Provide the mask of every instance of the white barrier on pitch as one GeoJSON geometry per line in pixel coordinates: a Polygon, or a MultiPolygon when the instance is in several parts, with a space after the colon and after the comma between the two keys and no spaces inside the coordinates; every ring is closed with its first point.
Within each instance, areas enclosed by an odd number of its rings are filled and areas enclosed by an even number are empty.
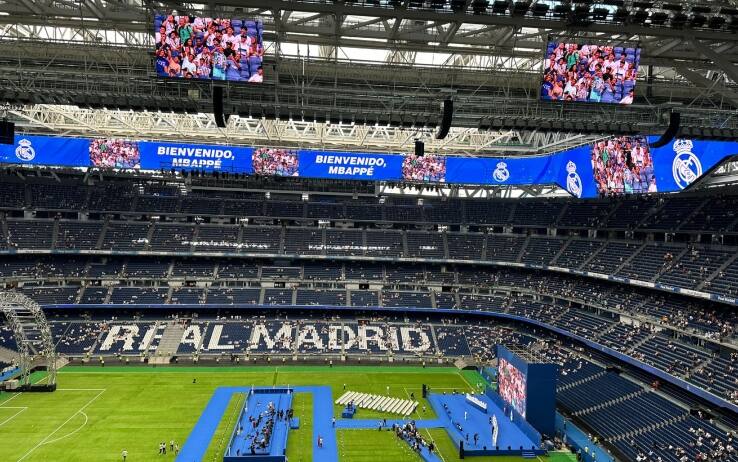
{"type": "Polygon", "coordinates": [[[350,391],[347,391],[335,401],[336,404],[344,406],[352,402],[355,407],[403,415],[404,416],[410,415],[417,407],[418,403],[415,401],[384,396],[350,391]]]}

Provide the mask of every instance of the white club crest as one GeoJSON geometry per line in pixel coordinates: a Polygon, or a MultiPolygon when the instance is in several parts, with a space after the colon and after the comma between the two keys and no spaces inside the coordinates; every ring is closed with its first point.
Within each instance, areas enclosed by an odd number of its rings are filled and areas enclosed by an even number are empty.
{"type": "Polygon", "coordinates": [[[22,161],[28,162],[34,159],[36,154],[34,149],[31,144],[31,141],[27,139],[22,139],[18,141],[18,145],[15,150],[16,157],[22,161]]]}
{"type": "Polygon", "coordinates": [[[494,180],[498,182],[504,182],[508,180],[510,176],[510,173],[505,162],[499,162],[496,169],[494,170],[493,175],[494,180]]]}
{"type": "Polygon", "coordinates": [[[581,198],[583,190],[582,182],[580,177],[578,173],[576,173],[577,166],[572,160],[567,163],[566,169],[568,173],[567,175],[566,188],[568,192],[579,198],[581,198]]]}
{"type": "Polygon", "coordinates": [[[673,149],[676,155],[673,161],[672,168],[673,177],[677,185],[680,189],[684,189],[702,175],[702,166],[698,157],[692,151],[694,143],[690,140],[676,140],[673,144],[673,149]]]}

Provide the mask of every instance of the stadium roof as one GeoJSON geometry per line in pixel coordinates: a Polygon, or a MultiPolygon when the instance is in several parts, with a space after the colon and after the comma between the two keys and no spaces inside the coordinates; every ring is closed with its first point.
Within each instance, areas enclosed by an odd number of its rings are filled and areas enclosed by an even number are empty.
{"type": "Polygon", "coordinates": [[[562,17],[553,12],[560,3],[549,1],[536,3],[550,6],[544,15],[529,4],[524,11],[476,0],[435,2],[397,1],[321,1],[227,0],[214,5],[192,3],[94,0],[89,2],[0,0],[0,42],[5,52],[0,57],[0,98],[13,104],[8,114],[26,131],[101,136],[219,141],[237,144],[314,147],[376,151],[409,151],[415,138],[425,139],[427,151],[463,155],[537,154],[574,146],[604,135],[632,130],[662,133],[674,108],[682,113],[682,126],[698,130],[738,130],[736,117],[738,38],[732,25],[737,12],[730,4],[689,2],[681,7],[687,16],[704,15],[707,22],[678,26],[666,4],[625,1],[622,8],[650,13],[645,20],[615,21],[613,2],[593,4],[585,21],[571,12],[562,17]],[[263,85],[228,84],[226,90],[226,112],[234,114],[225,130],[216,128],[212,118],[212,83],[156,79],[152,62],[154,13],[175,11],[194,15],[256,17],[264,22],[266,78],[263,85]],[[537,100],[543,53],[548,37],[590,39],[599,43],[638,44],[643,48],[637,100],[631,107],[551,104],[537,100]],[[446,140],[432,141],[432,135],[440,119],[439,104],[449,96],[455,100],[454,128],[446,140]],[[667,11],[669,19],[661,26],[652,14],[667,11]]]}

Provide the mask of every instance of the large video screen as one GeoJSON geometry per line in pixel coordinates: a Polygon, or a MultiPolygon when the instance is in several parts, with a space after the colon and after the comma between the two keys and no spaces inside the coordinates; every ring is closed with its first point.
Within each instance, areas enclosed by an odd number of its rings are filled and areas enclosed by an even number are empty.
{"type": "Polygon", "coordinates": [[[297,152],[289,149],[269,148],[257,148],[252,155],[252,162],[253,172],[258,175],[295,176],[299,176],[299,158],[297,152]]]}
{"type": "Polygon", "coordinates": [[[542,100],[622,104],[629,105],[634,101],[636,79],[640,58],[640,48],[559,42],[548,42],[544,63],[544,73],[540,96],[542,100]]]}
{"type": "Polygon", "coordinates": [[[524,418],[526,414],[526,376],[509,362],[505,358],[500,358],[498,364],[498,391],[503,400],[511,406],[524,418]]]}
{"type": "Polygon", "coordinates": [[[194,79],[219,80],[262,83],[264,74],[262,64],[264,52],[262,37],[263,27],[261,21],[255,20],[198,17],[183,15],[156,15],[154,21],[156,47],[155,52],[155,64],[157,75],[163,77],[194,79]]]}
{"type": "Polygon", "coordinates": [[[647,139],[642,136],[620,136],[597,142],[592,145],[591,159],[595,185],[600,196],[608,196],[639,193],[653,193],[658,192],[657,181],[654,169],[654,165],[647,139]]]}
{"type": "Polygon", "coordinates": [[[94,139],[90,141],[89,148],[90,165],[103,168],[130,169],[139,169],[141,165],[141,154],[138,142],[121,139],[94,139]]]}
{"type": "Polygon", "coordinates": [[[446,175],[446,157],[428,155],[424,156],[418,156],[410,154],[404,157],[402,167],[402,178],[409,181],[428,182],[444,182],[446,175]]]}

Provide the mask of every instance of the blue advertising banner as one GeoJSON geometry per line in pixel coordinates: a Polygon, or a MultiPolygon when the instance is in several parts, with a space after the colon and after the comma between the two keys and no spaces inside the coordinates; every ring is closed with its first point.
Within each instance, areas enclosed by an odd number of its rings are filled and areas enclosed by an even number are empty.
{"type": "Polygon", "coordinates": [[[252,156],[254,149],[250,147],[178,144],[151,142],[139,142],[140,158],[140,168],[152,170],[164,169],[191,170],[197,170],[210,172],[219,171],[234,173],[252,173],[252,156]]]}
{"type": "MultiPolygon", "coordinates": [[[[705,141],[678,139],[661,148],[648,149],[643,138],[630,137],[611,138],[597,143],[543,156],[516,158],[480,158],[406,155],[317,151],[188,144],[116,139],[88,139],[17,135],[13,145],[0,145],[0,163],[14,164],[156,170],[168,169],[352,180],[402,180],[416,182],[459,184],[559,185],[575,197],[590,198],[603,194],[609,195],[645,192],[672,192],[684,189],[721,162],[738,154],[738,142],[705,141]]],[[[648,137],[648,143],[653,142],[657,137],[648,137]]]]}
{"type": "Polygon", "coordinates": [[[498,184],[522,185],[527,184],[552,184],[556,182],[558,175],[558,167],[553,156],[545,156],[522,158],[473,158],[449,157],[446,162],[446,179],[447,183],[498,184]]]}
{"type": "Polygon", "coordinates": [[[400,155],[388,155],[364,153],[336,152],[308,151],[304,150],[298,152],[299,162],[299,177],[313,178],[368,180],[399,180],[404,157],[400,155]]]}
{"type": "MultiPolygon", "coordinates": [[[[657,180],[659,191],[664,192],[678,191],[684,189],[723,160],[738,154],[738,143],[731,142],[680,139],[676,139],[666,145],[659,148],[652,148],[651,152],[654,159],[654,169],[657,180]]],[[[659,137],[649,137],[648,142],[652,143],[659,137]]]]}
{"type": "Polygon", "coordinates": [[[582,146],[561,152],[553,155],[552,163],[558,168],[556,183],[577,198],[591,198],[597,196],[597,191],[594,180],[589,146],[582,146]]]}
{"type": "Polygon", "coordinates": [[[16,135],[13,145],[0,145],[0,163],[15,164],[78,167],[84,167],[89,165],[88,151],[90,142],[86,139],[40,136],[16,135]]]}

